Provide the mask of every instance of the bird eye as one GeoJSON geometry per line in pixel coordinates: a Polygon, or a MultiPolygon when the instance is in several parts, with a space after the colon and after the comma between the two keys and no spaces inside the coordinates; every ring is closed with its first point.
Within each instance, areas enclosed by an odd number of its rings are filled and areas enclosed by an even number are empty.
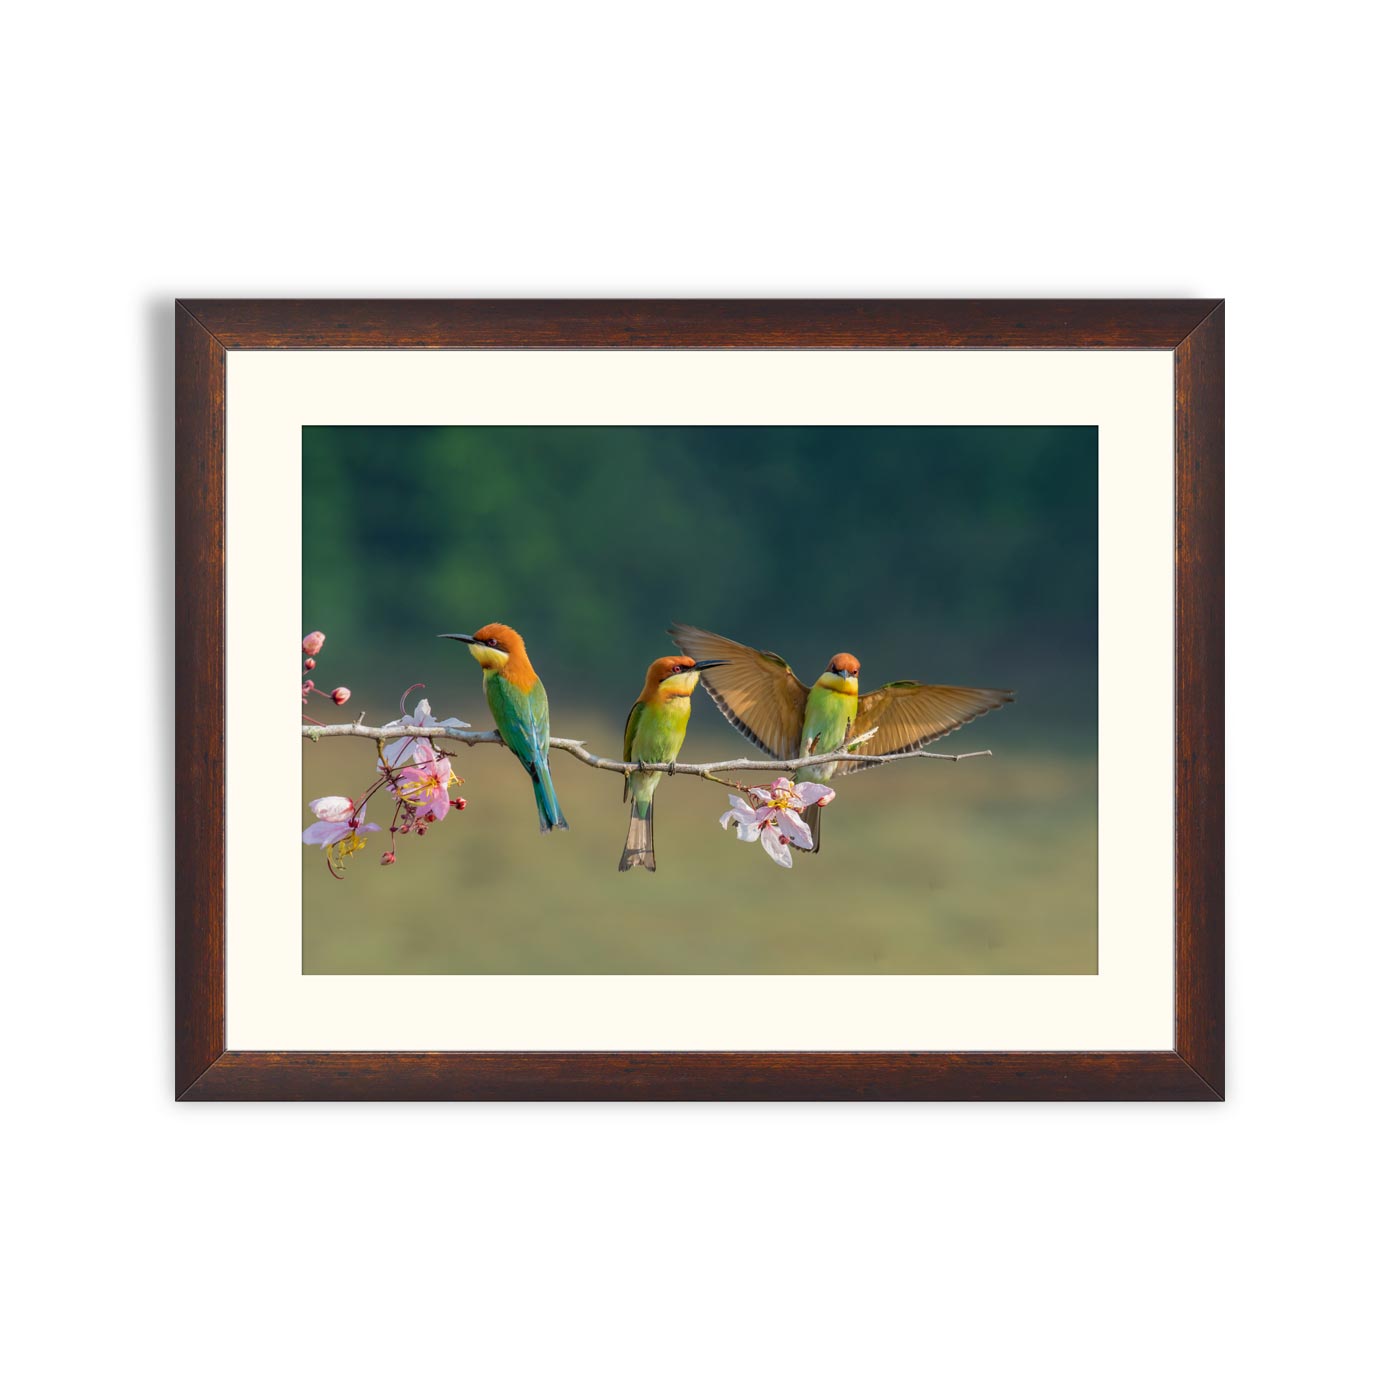
{"type": "Polygon", "coordinates": [[[673,673],[677,673],[681,672],[683,668],[678,664],[672,667],[673,673]]]}

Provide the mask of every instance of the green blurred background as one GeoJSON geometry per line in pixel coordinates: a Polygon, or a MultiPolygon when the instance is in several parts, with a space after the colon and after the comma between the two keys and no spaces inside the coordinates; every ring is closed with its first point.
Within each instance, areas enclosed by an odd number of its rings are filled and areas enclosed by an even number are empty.
{"type": "MultiPolygon", "coordinates": [[[[435,713],[492,728],[471,654],[435,636],[502,620],[520,629],[550,694],[552,731],[619,758],[622,726],[651,660],[675,649],[664,628],[677,618],[780,653],[808,683],[836,649],[857,653],[867,688],[898,678],[1014,688],[1018,702],[942,740],[948,752],[992,748],[995,756],[953,765],[912,760],[843,779],[824,819],[822,853],[783,870],[718,828],[728,791],[692,778],[664,779],[656,804],[657,875],[615,870],[627,825],[620,780],[557,754],[552,768],[571,832],[540,836],[527,779],[511,756],[492,746],[458,753],[468,806],[423,837],[400,841],[397,865],[381,869],[375,836],[337,883],[313,848],[304,856],[305,973],[1091,973],[1096,971],[1097,433],[1095,427],[719,428],[307,427],[304,431],[304,628],[327,633],[316,682],[352,687],[351,712],[381,723],[396,716],[402,690],[423,681],[435,713]]],[[[357,793],[372,775],[373,745],[343,738],[304,745],[304,798],[357,793]]],[[[698,691],[684,759],[758,756],[698,691]]],[[[307,714],[331,722],[347,715],[313,697],[307,714]]],[[[379,799],[370,814],[387,827],[389,804],[379,799]]]]}

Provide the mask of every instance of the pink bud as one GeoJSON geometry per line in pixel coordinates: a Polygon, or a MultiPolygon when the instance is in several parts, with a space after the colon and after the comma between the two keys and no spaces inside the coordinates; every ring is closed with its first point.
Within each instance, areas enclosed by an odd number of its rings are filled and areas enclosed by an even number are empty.
{"type": "Polygon", "coordinates": [[[308,656],[305,660],[304,665],[304,670],[309,672],[316,668],[316,664],[315,660],[308,656]]]}
{"type": "Polygon", "coordinates": [[[339,821],[350,821],[355,811],[355,805],[346,797],[337,795],[317,799],[308,804],[318,820],[334,822],[339,821]]]}
{"type": "Polygon", "coordinates": [[[331,698],[336,705],[342,706],[348,702],[351,697],[351,691],[343,686],[335,688],[331,693],[331,698]]]}
{"type": "Polygon", "coordinates": [[[458,810],[464,810],[468,804],[466,799],[458,797],[451,799],[451,805],[458,810]]]}
{"type": "Polygon", "coordinates": [[[380,864],[387,866],[396,863],[396,857],[393,851],[386,851],[381,856],[380,864]]]}
{"type": "Polygon", "coordinates": [[[320,652],[325,642],[325,634],[316,630],[303,637],[302,648],[306,655],[312,656],[320,652]]]}

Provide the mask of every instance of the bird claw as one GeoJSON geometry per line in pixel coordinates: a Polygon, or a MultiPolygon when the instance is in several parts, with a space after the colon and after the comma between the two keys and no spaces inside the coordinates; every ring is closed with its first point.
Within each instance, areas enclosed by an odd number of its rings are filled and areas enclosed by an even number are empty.
{"type": "Polygon", "coordinates": [[[668,766],[667,771],[669,776],[676,776],[676,761],[672,760],[668,766]]]}

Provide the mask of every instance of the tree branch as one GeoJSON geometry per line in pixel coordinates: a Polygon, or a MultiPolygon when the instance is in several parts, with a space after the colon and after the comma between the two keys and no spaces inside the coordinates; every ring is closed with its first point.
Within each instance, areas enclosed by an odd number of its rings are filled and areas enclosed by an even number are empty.
{"type": "MultiPolygon", "coordinates": [[[[990,750],[953,754],[919,749],[896,754],[872,755],[851,751],[853,747],[871,738],[877,730],[873,728],[851,740],[841,750],[789,760],[767,758],[728,760],[702,764],[629,763],[599,757],[589,752],[583,741],[552,736],[549,747],[563,751],[590,767],[616,773],[653,771],[706,778],[722,772],[765,771],[790,771],[836,761],[858,761],[865,764],[883,764],[906,759],[923,758],[954,762],[991,754],[990,750]]],[[[504,743],[496,731],[473,731],[450,726],[424,727],[413,726],[373,727],[359,723],[302,726],[302,736],[315,742],[325,737],[360,737],[381,742],[408,737],[444,739],[469,746],[504,743]]]]}

